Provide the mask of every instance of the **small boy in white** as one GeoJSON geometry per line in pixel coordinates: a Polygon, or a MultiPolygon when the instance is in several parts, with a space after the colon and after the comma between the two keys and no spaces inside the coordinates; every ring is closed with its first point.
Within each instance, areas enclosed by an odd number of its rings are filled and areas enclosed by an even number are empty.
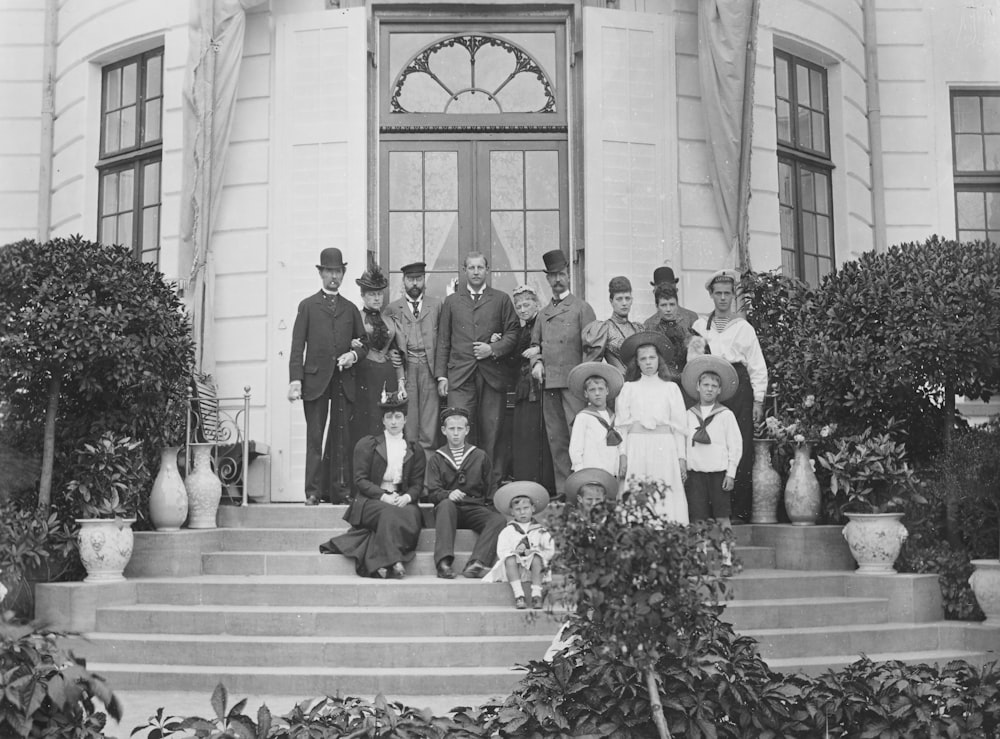
{"type": "Polygon", "coordinates": [[[543,583],[551,580],[549,565],[555,554],[554,540],[547,529],[532,517],[546,508],[549,502],[549,495],[545,488],[537,483],[529,481],[516,481],[502,487],[494,494],[494,504],[497,510],[509,512],[513,519],[500,533],[497,543],[498,562],[483,580],[490,582],[509,582],[514,596],[515,608],[524,610],[527,605],[522,581],[531,581],[531,609],[541,609],[543,601],[543,583]]]}
{"type": "MultiPolygon", "coordinates": [[[[724,529],[731,529],[731,492],[734,487],[736,471],[742,454],[742,437],[734,413],[719,402],[735,394],[739,381],[735,370],[728,361],[713,355],[702,355],[689,360],[683,371],[682,382],[687,392],[699,401],[687,411],[689,442],[687,451],[688,475],[685,485],[690,521],[715,518],[724,529]]],[[[731,555],[724,545],[723,564],[731,564],[731,555]]]]}
{"type": "Polygon", "coordinates": [[[574,472],[587,468],[599,468],[620,479],[624,479],[627,471],[626,457],[621,436],[614,428],[615,416],[607,406],[622,389],[624,378],[620,371],[611,365],[600,362],[587,362],[574,367],[568,375],[568,386],[571,392],[587,401],[587,406],[577,414],[572,427],[569,449],[571,468],[574,472]]]}

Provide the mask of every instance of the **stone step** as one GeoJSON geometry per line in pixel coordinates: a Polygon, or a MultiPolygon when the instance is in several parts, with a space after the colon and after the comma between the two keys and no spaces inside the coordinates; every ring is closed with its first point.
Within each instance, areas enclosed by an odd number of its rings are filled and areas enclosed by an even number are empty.
{"type": "Polygon", "coordinates": [[[737,631],[742,632],[753,629],[835,626],[862,623],[884,623],[888,621],[886,600],[880,598],[832,597],[741,600],[729,601],[721,616],[722,620],[732,624],[737,631]]]}
{"type": "Polygon", "coordinates": [[[389,634],[397,636],[487,636],[554,635],[562,622],[558,612],[551,614],[541,611],[517,611],[510,605],[452,606],[448,604],[423,607],[379,606],[353,607],[315,607],[306,609],[296,606],[216,606],[137,604],[126,606],[111,606],[99,608],[96,614],[96,631],[173,634],[227,634],[251,636],[319,636],[326,635],[364,637],[389,634]]]}
{"type": "MultiPolygon", "coordinates": [[[[319,545],[325,543],[332,537],[345,532],[350,528],[345,521],[340,527],[332,529],[308,528],[299,529],[265,528],[244,528],[222,529],[221,545],[222,551],[275,552],[300,552],[317,553],[319,545]]],[[[459,529],[456,533],[455,545],[458,550],[471,551],[477,539],[476,533],[467,529],[459,529]]],[[[437,535],[433,529],[423,529],[420,533],[417,551],[433,551],[437,535]]]]}
{"type": "Polygon", "coordinates": [[[919,651],[942,647],[937,623],[921,624],[888,622],[879,624],[863,624],[775,629],[752,629],[741,631],[742,635],[751,637],[758,641],[762,655],[768,662],[772,660],[817,657],[829,655],[860,654],[919,651]]]}
{"type": "MultiPolygon", "coordinates": [[[[800,598],[815,596],[845,595],[846,579],[852,574],[841,571],[805,571],[752,568],[747,568],[727,580],[730,591],[734,598],[745,600],[800,598]]],[[[742,548],[736,551],[742,555],[742,548]]]]}
{"type": "Polygon", "coordinates": [[[271,692],[306,697],[325,695],[374,695],[381,692],[391,700],[396,695],[412,695],[477,694],[506,696],[524,674],[512,667],[424,667],[408,668],[386,667],[358,668],[335,667],[205,666],[94,662],[88,664],[88,669],[103,676],[112,685],[124,685],[134,691],[175,690],[201,691],[209,695],[220,681],[224,683],[229,694],[235,698],[246,694],[271,692]]]}
{"type": "MultiPolygon", "coordinates": [[[[249,576],[260,575],[314,576],[355,575],[354,561],[341,555],[304,552],[270,552],[215,552],[202,555],[202,572],[207,575],[249,576]]],[[[435,576],[436,572],[432,551],[419,551],[406,566],[408,575],[415,576],[435,576]]],[[[459,574],[469,559],[470,551],[457,551],[453,565],[459,574]]]]}
{"type": "Polygon", "coordinates": [[[141,663],[222,667],[264,665],[271,667],[335,667],[360,668],[381,665],[403,668],[478,667],[501,667],[505,669],[542,657],[553,639],[549,634],[502,636],[301,636],[245,636],[225,634],[184,634],[90,633],[69,643],[75,654],[88,660],[107,663],[141,663]]]}
{"type": "MultiPolygon", "coordinates": [[[[898,652],[873,652],[865,655],[874,662],[894,660],[910,664],[925,664],[943,666],[953,660],[964,660],[978,667],[996,660],[995,655],[957,649],[932,649],[932,650],[898,652]]],[[[838,670],[858,660],[861,654],[842,654],[826,656],[768,659],[767,663],[773,671],[781,673],[801,673],[812,676],[819,676],[831,670],[838,670]]]]}

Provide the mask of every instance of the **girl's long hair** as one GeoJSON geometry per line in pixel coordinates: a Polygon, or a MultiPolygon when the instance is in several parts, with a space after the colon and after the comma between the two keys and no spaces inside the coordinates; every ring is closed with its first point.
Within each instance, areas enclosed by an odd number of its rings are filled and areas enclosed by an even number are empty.
{"type": "MultiPolygon", "coordinates": [[[[656,346],[652,344],[646,344],[645,346],[652,346],[657,355],[658,359],[657,376],[664,381],[678,382],[679,376],[672,369],[656,346]]],[[[637,361],[638,350],[643,346],[637,348],[636,355],[632,357],[628,363],[625,374],[625,381],[629,382],[636,381],[640,378],[642,374],[637,361]]]]}

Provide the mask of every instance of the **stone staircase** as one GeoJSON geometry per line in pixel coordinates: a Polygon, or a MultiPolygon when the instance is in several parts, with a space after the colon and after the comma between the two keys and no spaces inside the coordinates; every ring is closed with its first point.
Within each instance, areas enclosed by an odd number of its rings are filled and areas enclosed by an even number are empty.
{"type": "MultiPolygon", "coordinates": [[[[513,610],[509,586],[468,580],[443,581],[434,577],[432,528],[424,530],[407,580],[386,582],[356,577],[352,562],[338,555],[319,555],[317,546],[344,527],[342,507],[271,504],[221,508],[219,530],[139,533],[126,582],[101,584],[67,583],[38,586],[37,615],[63,628],[82,632],[75,650],[115,686],[142,691],[210,691],[222,680],[233,694],[321,695],[468,696],[470,704],[486,696],[506,694],[520,677],[513,665],[541,657],[560,624],[557,616],[513,610]]],[[[873,658],[944,663],[958,657],[982,664],[1000,644],[1000,629],[943,621],[936,575],[857,576],[837,527],[751,526],[737,527],[738,553],[746,569],[731,580],[734,597],[723,614],[739,631],[756,638],[774,670],[816,673],[851,662],[862,652],[873,658]]],[[[474,542],[472,531],[458,532],[456,566],[463,566],[474,542]]]]}

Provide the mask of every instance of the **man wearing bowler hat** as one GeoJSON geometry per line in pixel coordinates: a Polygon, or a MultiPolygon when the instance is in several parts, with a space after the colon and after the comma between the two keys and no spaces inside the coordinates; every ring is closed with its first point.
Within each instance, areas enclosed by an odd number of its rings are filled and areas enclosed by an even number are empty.
{"type": "Polygon", "coordinates": [[[354,365],[367,354],[367,337],[358,307],[338,293],[346,268],[340,248],[327,248],[322,250],[317,268],[322,282],[321,291],[300,301],[293,329],[289,367],[290,383],[288,393],[288,401],[302,400],[306,424],[306,456],[305,487],[306,505],[317,505],[323,498],[335,503],[347,501],[352,481],[349,425],[355,393],[354,365]]]}
{"type": "Polygon", "coordinates": [[[397,342],[406,364],[406,389],[409,407],[405,430],[406,440],[418,442],[428,455],[434,451],[438,423],[439,401],[437,383],[434,373],[441,300],[426,295],[425,262],[416,262],[402,267],[403,296],[389,304],[385,312],[398,325],[397,342]]]}
{"type": "MultiPolygon", "coordinates": [[[[669,287],[673,289],[675,302],[677,298],[677,286],[679,281],[671,267],[663,266],[655,268],[650,284],[654,289],[654,293],[660,293],[662,288],[666,288],[669,295],[669,287]]],[[[678,304],[675,311],[677,315],[671,319],[685,329],[690,329],[694,322],[699,317],[697,313],[681,306],[678,304]]],[[[646,330],[657,330],[657,326],[664,317],[658,309],[642,323],[646,330]]]]}
{"type": "Polygon", "coordinates": [[[585,401],[575,396],[569,389],[568,376],[571,369],[583,361],[582,331],[585,326],[596,320],[595,312],[588,303],[570,293],[569,263],[562,250],[554,250],[543,254],[546,276],[553,294],[551,302],[540,309],[532,333],[532,344],[524,356],[532,361],[532,375],[543,385],[542,411],[554,467],[557,495],[563,495],[565,479],[569,476],[571,464],[569,455],[570,427],[576,415],[585,406],[585,401]]]}

